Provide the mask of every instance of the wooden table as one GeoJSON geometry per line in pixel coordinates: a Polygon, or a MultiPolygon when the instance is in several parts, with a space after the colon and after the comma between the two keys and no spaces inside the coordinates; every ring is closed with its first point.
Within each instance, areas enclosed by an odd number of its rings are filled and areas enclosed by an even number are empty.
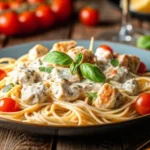
{"type": "MultiPolygon", "coordinates": [[[[127,135],[117,135],[117,134],[109,136],[80,137],[57,137],[43,136],[31,135],[5,129],[0,129],[0,150],[28,150],[26,149],[33,150],[109,150],[107,149],[114,150],[134,150],[141,144],[145,141],[150,140],[150,129],[146,130],[142,129],[140,131],[134,132],[134,134],[127,133],[127,135]]],[[[78,20],[73,19],[69,22],[63,24],[43,33],[41,33],[23,38],[19,37],[16,38],[12,37],[8,37],[0,36],[0,46],[1,48],[24,43],[35,41],[47,40],[58,39],[90,39],[92,35],[97,38],[104,32],[114,30],[119,31],[120,27],[120,23],[121,15],[120,11],[113,7],[105,0],[97,0],[97,4],[98,3],[101,10],[101,22],[98,26],[94,27],[86,27],[81,24],[78,20]]],[[[133,26],[138,27],[145,29],[150,30],[150,22],[142,21],[132,18],[132,22],[133,26]]],[[[78,9],[84,5],[85,1],[75,1],[75,8],[78,9]]]]}

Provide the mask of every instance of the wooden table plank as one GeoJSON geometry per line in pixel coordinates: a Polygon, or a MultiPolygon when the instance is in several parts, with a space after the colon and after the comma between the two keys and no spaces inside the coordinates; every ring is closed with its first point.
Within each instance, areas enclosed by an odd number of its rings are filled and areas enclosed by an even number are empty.
{"type": "Polygon", "coordinates": [[[1,34],[0,35],[0,49],[3,48],[6,43],[7,39],[7,37],[1,34]]]}
{"type": "Polygon", "coordinates": [[[68,39],[70,32],[70,24],[68,23],[60,26],[58,26],[56,27],[47,31],[39,33],[40,34],[35,34],[31,36],[23,37],[14,38],[12,37],[8,39],[7,46],[13,46],[11,45],[21,44],[29,42],[37,41],[46,40],[61,39],[68,39]]]}
{"type": "MultiPolygon", "coordinates": [[[[135,126],[134,131],[130,131],[125,135],[122,136],[123,144],[122,143],[123,150],[132,150],[132,149],[134,150],[138,148],[140,146],[144,144],[142,143],[148,142],[146,141],[150,140],[150,131],[147,127],[147,129],[144,129],[144,124],[142,128],[137,130],[135,126]]],[[[150,145],[149,146],[150,148],[150,145]]]]}
{"type": "Polygon", "coordinates": [[[117,138],[117,141],[114,137],[114,135],[108,135],[107,137],[103,135],[98,135],[100,136],[89,136],[83,137],[85,136],[81,137],[59,137],[58,139],[57,146],[56,150],[111,150],[109,149],[114,150],[121,150],[122,148],[122,143],[121,139],[117,138]]]}
{"type": "Polygon", "coordinates": [[[18,131],[13,131],[5,129],[0,129],[0,150],[42,150],[40,149],[45,150],[51,150],[52,148],[52,137],[44,136],[31,135],[17,132],[18,131]]]}

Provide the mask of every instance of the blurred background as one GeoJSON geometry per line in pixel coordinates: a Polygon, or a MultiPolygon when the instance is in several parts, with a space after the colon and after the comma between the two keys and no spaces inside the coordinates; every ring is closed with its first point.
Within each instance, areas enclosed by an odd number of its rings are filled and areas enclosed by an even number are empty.
{"type": "Polygon", "coordinates": [[[61,39],[89,39],[94,35],[95,39],[106,40],[118,42],[125,43],[137,46],[146,49],[150,49],[150,0],[86,0],[0,0],[0,48],[4,47],[28,42],[44,40],[61,39]]]}

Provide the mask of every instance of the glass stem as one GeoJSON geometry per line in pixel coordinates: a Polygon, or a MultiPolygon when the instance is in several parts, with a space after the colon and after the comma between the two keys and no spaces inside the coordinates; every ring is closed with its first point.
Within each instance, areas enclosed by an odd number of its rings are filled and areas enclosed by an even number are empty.
{"type": "Polygon", "coordinates": [[[122,9],[122,26],[128,24],[129,22],[129,10],[130,0],[125,0],[125,4],[123,8],[122,9]]]}
{"type": "Polygon", "coordinates": [[[131,36],[130,36],[132,33],[133,28],[131,24],[130,23],[129,6],[130,8],[130,0],[124,0],[125,3],[124,4],[122,8],[122,21],[121,28],[119,34],[120,37],[122,41],[130,41],[131,40],[131,36]]]}

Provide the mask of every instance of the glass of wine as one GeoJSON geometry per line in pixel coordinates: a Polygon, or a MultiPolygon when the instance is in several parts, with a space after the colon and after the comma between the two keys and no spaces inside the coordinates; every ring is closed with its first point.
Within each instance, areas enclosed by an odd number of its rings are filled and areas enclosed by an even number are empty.
{"type": "Polygon", "coordinates": [[[130,0],[125,0],[125,4],[123,8],[122,6],[122,15],[121,28],[119,32],[109,32],[102,34],[100,39],[102,40],[113,41],[122,43],[126,43],[132,45],[136,45],[136,42],[139,37],[143,35],[150,34],[150,32],[142,29],[137,28],[133,28],[132,24],[130,22],[129,8],[130,6],[130,0]]]}

